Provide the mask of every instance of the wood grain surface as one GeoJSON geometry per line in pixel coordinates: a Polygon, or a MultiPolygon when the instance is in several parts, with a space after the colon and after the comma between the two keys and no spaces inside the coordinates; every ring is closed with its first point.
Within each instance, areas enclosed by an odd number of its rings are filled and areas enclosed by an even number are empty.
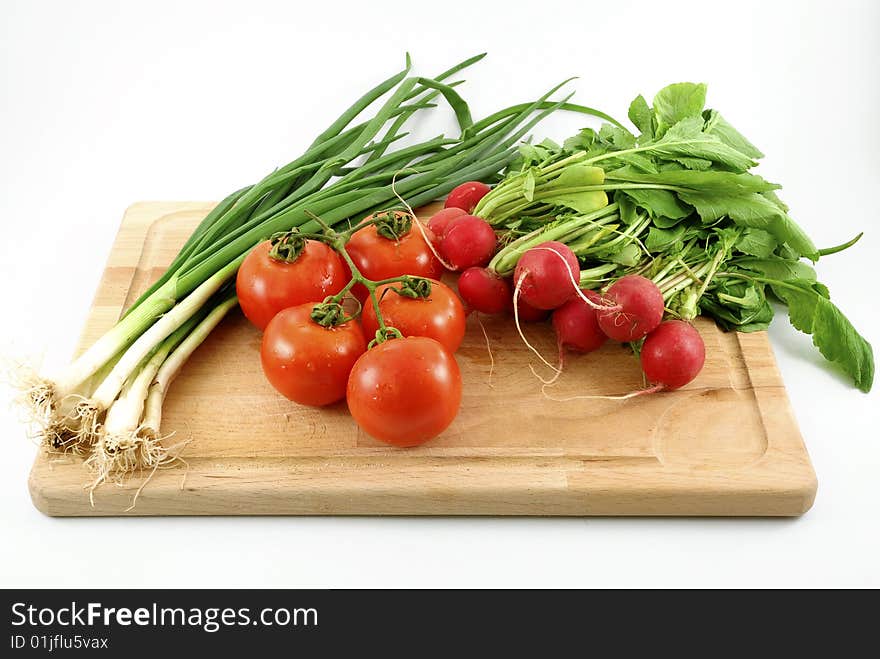
{"type": "MultiPolygon", "coordinates": [[[[570,357],[559,383],[544,393],[527,365],[540,366],[517,336],[511,318],[482,318],[486,338],[473,314],[457,358],[463,374],[464,392],[460,414],[447,431],[424,447],[402,450],[384,446],[358,430],[343,403],[317,411],[280,398],[262,377],[258,354],[260,334],[235,310],[194,354],[170,389],[162,427],[182,461],[156,472],[140,493],[134,508],[127,510],[147,474],[139,474],[124,485],[99,486],[91,506],[85,487],[90,477],[80,458],[39,454],[28,482],[34,503],[44,513],[57,516],[315,514],[394,515],[652,515],[793,516],[809,510],[816,492],[816,479],[785,392],[766,333],[727,334],[701,318],[697,325],[707,345],[707,362],[699,378],[681,390],[623,401],[589,400],[552,401],[573,396],[628,393],[643,386],[637,363],[625,347],[610,344],[594,354],[570,357]]],[[[142,202],[126,211],[81,340],[81,350],[112,325],[123,309],[162,272],[193,228],[213,204],[199,202],[142,202]]],[[[529,338],[549,359],[555,357],[555,343],[549,323],[525,326],[529,338]]]]}

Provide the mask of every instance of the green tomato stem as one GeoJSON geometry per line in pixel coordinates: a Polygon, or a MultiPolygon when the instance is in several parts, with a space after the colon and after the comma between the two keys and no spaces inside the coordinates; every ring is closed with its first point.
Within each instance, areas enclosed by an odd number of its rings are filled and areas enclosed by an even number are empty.
{"type": "MultiPolygon", "coordinates": [[[[349,231],[337,232],[328,226],[315,216],[312,218],[328,227],[326,238],[330,245],[343,259],[351,271],[351,279],[341,291],[323,302],[340,303],[344,297],[356,284],[360,284],[367,289],[371,304],[375,313],[379,327],[376,338],[371,342],[371,346],[382,342],[392,336],[401,337],[400,332],[394,328],[387,327],[380,309],[376,289],[383,285],[407,281],[412,278],[406,275],[379,280],[372,280],[364,276],[347,251],[346,246],[353,232],[349,231]]],[[[356,314],[352,314],[351,319],[357,318],[362,312],[362,307],[356,314]]]]}

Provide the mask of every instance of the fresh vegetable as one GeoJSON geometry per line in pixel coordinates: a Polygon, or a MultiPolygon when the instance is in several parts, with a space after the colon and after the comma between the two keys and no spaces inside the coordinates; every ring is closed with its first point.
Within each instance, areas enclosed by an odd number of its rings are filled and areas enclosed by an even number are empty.
{"type": "Polygon", "coordinates": [[[506,279],[485,268],[477,267],[469,267],[458,278],[458,292],[469,310],[490,314],[496,314],[501,313],[511,308],[511,291],[510,286],[506,279]]]}
{"type": "Polygon", "coordinates": [[[458,186],[451,191],[445,202],[445,208],[457,208],[463,210],[467,213],[471,212],[482,198],[490,191],[490,187],[484,183],[479,181],[469,181],[458,186]]]}
{"type": "MultiPolygon", "coordinates": [[[[472,210],[500,232],[505,246],[493,258],[488,267],[502,276],[511,275],[533,247],[551,240],[566,244],[580,262],[580,286],[603,289],[630,274],[649,278],[660,289],[667,316],[688,321],[703,313],[726,329],[747,332],[767,329],[774,313],[771,301],[775,299],[786,305],[792,325],[810,335],[822,354],[848,374],[859,389],[870,391],[874,375],[873,349],[831,301],[828,288],[818,282],[811,262],[854,246],[859,237],[833,248],[819,250],[790,216],[788,208],[775,193],[779,187],[752,172],[762,154],[717,111],[705,108],[706,85],[679,83],[660,90],[651,106],[641,95],[631,103],[629,117],[638,130],[634,133],[619,125],[604,124],[599,131],[586,128],[560,145],[549,140],[520,146],[519,160],[508,168],[507,175],[472,210]]],[[[606,330],[621,340],[645,331],[619,333],[606,324],[606,330]]],[[[562,295],[567,289],[563,282],[555,281],[562,295]]]]}
{"type": "Polygon", "coordinates": [[[400,447],[417,446],[435,437],[446,429],[456,416],[460,405],[462,389],[460,372],[453,355],[438,342],[428,337],[410,337],[388,340],[370,349],[358,359],[351,372],[347,388],[347,399],[350,412],[357,423],[366,433],[379,440],[400,447]]]}
{"type": "MultiPolygon", "coordinates": [[[[465,332],[465,313],[461,302],[452,289],[437,280],[406,278],[403,282],[383,284],[374,291],[379,301],[378,310],[387,326],[396,328],[403,336],[421,336],[435,339],[450,352],[455,352],[462,342],[465,332]]],[[[361,317],[365,334],[370,337],[374,337],[379,329],[377,309],[366,304],[361,317]]]]}
{"type": "Polygon", "coordinates": [[[674,390],[691,382],[701,372],[705,359],[705,345],[698,331],[689,323],[679,320],[668,320],[663,322],[647,336],[640,350],[640,359],[642,368],[648,381],[667,390],[674,390]]]}
{"type": "Polygon", "coordinates": [[[490,225],[482,219],[469,215],[465,215],[452,219],[447,226],[439,249],[444,261],[456,270],[462,270],[470,267],[487,265],[494,254],[497,242],[496,234],[490,225]]]}
{"type": "MultiPolygon", "coordinates": [[[[606,341],[608,337],[601,329],[598,321],[596,308],[586,303],[580,296],[576,296],[552,312],[552,323],[557,339],[560,365],[563,361],[563,355],[566,350],[583,353],[591,352],[600,348],[606,341]]],[[[596,292],[584,289],[583,294],[597,305],[602,305],[602,297],[596,292]]]]}
{"type": "MultiPolygon", "coordinates": [[[[427,240],[420,231],[413,226],[414,218],[407,213],[394,211],[382,214],[377,224],[372,224],[356,232],[346,246],[346,250],[364,276],[376,281],[407,275],[432,279],[438,279],[444,271],[444,267],[434,254],[428,242],[434,238],[429,228],[423,227],[427,240]]],[[[366,298],[367,290],[358,284],[352,291],[357,298],[362,301],[366,298]]]]}
{"type": "MultiPolygon", "coordinates": [[[[207,305],[182,326],[163,343],[160,353],[167,347],[171,351],[163,359],[149,387],[141,428],[141,432],[147,437],[160,438],[162,408],[165,397],[171,384],[189,358],[227,314],[237,303],[237,298],[230,293],[219,297],[217,302],[207,305]],[[174,336],[178,333],[180,337],[179,344],[174,336]]],[[[106,454],[99,451],[94,453],[92,457],[99,457],[106,454]]],[[[126,469],[119,474],[124,476],[126,469]]],[[[159,458],[163,457],[159,450],[159,458]]]]}
{"type": "Polygon", "coordinates": [[[281,310],[269,323],[262,338],[260,355],[263,372],[273,387],[290,400],[304,405],[323,406],[334,403],[344,398],[350,372],[358,358],[365,352],[367,343],[360,325],[353,319],[336,324],[343,314],[342,308],[334,303],[319,305],[309,303],[281,310]]]}
{"type": "Polygon", "coordinates": [[[111,407],[119,401],[118,428],[141,428],[146,400],[131,405],[129,396],[144,396],[145,369],[164,344],[182,328],[197,331],[189,322],[215,308],[217,298],[229,292],[230,284],[248,253],[267,236],[296,229],[308,240],[324,227],[314,218],[319,215],[327,225],[345,226],[355,219],[387,208],[398,200],[415,207],[446,195],[463,182],[495,179],[517,154],[514,146],[539,121],[559,108],[596,115],[595,110],[550,98],[560,86],[533,102],[512,106],[474,122],[466,104],[454,88],[460,81],[444,82],[483,56],[476,56],[457,65],[433,79],[409,76],[410,64],[365,94],[319,135],[301,156],[254,184],[233,192],[205,217],[168,268],[139,299],[132,304],[117,324],[66,367],[55,373],[35,373],[23,378],[23,400],[47,449],[100,453],[89,463],[100,465],[96,483],[109,474],[124,474],[171,458],[157,438],[160,429],[139,430],[109,442],[104,421],[111,407]],[[441,95],[453,108],[462,133],[456,138],[440,137],[395,150],[390,147],[406,134],[400,132],[407,119],[429,107],[441,95]],[[374,112],[361,124],[352,122],[369,108],[374,112]]]}
{"type": "MultiPolygon", "coordinates": [[[[134,376],[127,381],[120,394],[105,416],[94,450],[87,456],[86,463],[95,475],[90,494],[99,483],[106,481],[118,481],[124,478],[135,468],[155,469],[173,460],[159,442],[162,406],[168,388],[188,358],[238,302],[230,286],[226,286],[162,342],[134,376]]],[[[87,429],[66,420],[55,437],[67,443],[52,447],[58,450],[82,452],[77,433],[87,429]]],[[[102,368],[98,375],[108,377],[118,360],[113,360],[102,368]]],[[[101,382],[103,378],[97,376],[96,381],[101,382]]]]}
{"type": "Polygon", "coordinates": [[[236,277],[236,290],[243,313],[255,326],[262,330],[277,313],[283,309],[309,302],[319,302],[328,296],[338,293],[349,280],[349,275],[341,257],[331,248],[322,242],[304,239],[295,232],[279,233],[256,246],[244,259],[236,277]]]}
{"type": "MultiPolygon", "coordinates": [[[[538,308],[531,305],[520,297],[516,301],[516,316],[520,322],[537,323],[545,320],[550,316],[550,310],[538,308]]],[[[513,303],[511,303],[511,312],[513,312],[513,303]]]]}
{"type": "MultiPolygon", "coordinates": [[[[786,304],[793,326],[812,335],[818,349],[868,392],[874,378],[873,350],[835,306],[807,260],[814,261],[853,246],[859,238],[829,249],[817,249],[791,217],[772,184],[752,172],[762,154],[715,110],[704,109],[706,86],[682,83],[660,90],[651,106],[640,95],[628,112],[638,135],[590,108],[550,99],[560,86],[533,102],[509,107],[475,122],[451,79],[478,55],[431,79],[409,76],[410,64],[356,101],[297,158],[255,184],[233,192],[205,217],[168,269],[105,335],[60,373],[36,375],[28,381],[24,397],[47,449],[87,452],[97,483],[172,459],[159,440],[162,399],[179,367],[236,301],[233,278],[246,314],[273,339],[269,355],[279,367],[272,375],[294,398],[315,403],[337,397],[347,368],[346,394],[353,416],[366,432],[395,445],[415,445],[441,433],[455,416],[461,399],[461,378],[452,352],[431,337],[406,337],[382,312],[440,307],[438,246],[454,269],[489,264],[464,278],[463,294],[472,309],[512,308],[519,320],[544,318],[553,308],[561,347],[588,346],[599,339],[594,326],[566,320],[592,308],[599,327],[613,338],[634,343],[653,390],[681,387],[701,370],[705,348],[689,321],[702,312],[728,330],[765,330],[773,316],[772,299],[786,304]],[[395,149],[405,122],[441,95],[454,110],[461,133],[395,149]],[[521,141],[538,121],[562,108],[611,120],[598,131],[585,129],[563,143],[521,141]],[[363,315],[375,314],[368,350],[351,366],[358,324],[342,310],[348,292],[369,303],[363,315]],[[391,204],[399,203],[407,210],[447,195],[448,212],[434,222],[440,236],[391,204]],[[287,263],[276,272],[257,245],[280,232],[271,246],[287,263]],[[312,349],[326,361],[308,360],[294,385],[286,377],[303,366],[292,346],[312,349]],[[404,287],[422,281],[438,294],[405,299],[404,287]],[[308,321],[295,317],[296,303],[308,294],[308,321]],[[310,254],[331,268],[303,267],[310,254]],[[375,113],[360,125],[351,123],[371,106],[375,113]],[[513,274],[512,305],[502,282],[513,274]],[[280,274],[296,271],[295,285],[289,288],[280,274]],[[580,289],[604,290],[598,299],[580,289]]],[[[395,324],[420,323],[406,315],[395,324]]],[[[454,327],[445,342],[456,346],[454,327]]]]}
{"type": "Polygon", "coordinates": [[[449,224],[455,218],[467,215],[465,211],[459,208],[451,207],[439,211],[432,216],[428,223],[428,227],[434,235],[436,243],[442,242],[442,239],[449,224]]]}
{"type": "Polygon", "coordinates": [[[639,275],[627,275],[618,280],[608,288],[604,297],[620,307],[614,310],[602,310],[597,313],[597,320],[601,329],[608,337],[621,342],[630,342],[639,340],[655,329],[662,321],[664,310],[663,296],[658,286],[648,279],[639,275]]]}
{"type": "Polygon", "coordinates": [[[578,259],[566,245],[555,241],[548,241],[526,251],[517,263],[514,274],[515,288],[520,290],[521,299],[526,303],[536,308],[549,310],[559,307],[576,294],[580,275],[578,259]]]}

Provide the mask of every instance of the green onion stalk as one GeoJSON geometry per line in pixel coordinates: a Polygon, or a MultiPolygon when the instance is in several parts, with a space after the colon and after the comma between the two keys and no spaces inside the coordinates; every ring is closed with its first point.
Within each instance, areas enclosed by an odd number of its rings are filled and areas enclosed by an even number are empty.
{"type": "Polygon", "coordinates": [[[302,155],[250,186],[235,191],[219,203],[195,229],[167,270],[124,314],[118,323],[60,372],[28,377],[24,397],[47,449],[92,454],[87,461],[97,474],[96,483],[121,477],[137,469],[155,467],[172,458],[161,444],[161,407],[170,382],[192,352],[235,305],[234,277],[243,259],[254,246],[275,233],[297,229],[304,233],[321,231],[316,215],[329,225],[345,226],[367,215],[392,207],[397,199],[414,208],[446,195],[457,185],[470,180],[496,181],[517,154],[516,144],[544,117],[560,109],[605,117],[593,109],[569,103],[569,97],[550,99],[565,83],[561,83],[533,102],[512,106],[474,123],[467,105],[455,89],[461,81],[447,81],[485,55],[477,55],[432,78],[410,76],[410,58],[403,69],[366,93],[315,139],[302,155]],[[434,106],[433,100],[441,96],[452,106],[462,133],[455,139],[439,136],[422,143],[395,149],[407,120],[434,106]],[[356,118],[373,108],[373,117],[352,126],[356,118]]]}

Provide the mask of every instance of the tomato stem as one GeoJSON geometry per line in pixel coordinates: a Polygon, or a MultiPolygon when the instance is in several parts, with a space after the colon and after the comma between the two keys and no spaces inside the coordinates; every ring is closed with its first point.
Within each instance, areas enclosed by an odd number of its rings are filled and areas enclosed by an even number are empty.
{"type": "Polygon", "coordinates": [[[368,350],[390,339],[403,338],[402,334],[398,329],[391,327],[389,328],[383,326],[376,330],[375,338],[368,343],[368,350]]]}
{"type": "MultiPolygon", "coordinates": [[[[371,347],[392,338],[401,338],[402,334],[395,328],[386,326],[375,290],[380,286],[395,283],[402,283],[401,289],[395,291],[404,296],[425,298],[430,295],[431,285],[429,280],[407,275],[379,280],[372,280],[364,276],[347,251],[346,246],[353,234],[366,226],[387,220],[387,216],[374,215],[350,229],[338,233],[317,215],[307,210],[306,214],[325,230],[320,239],[324,241],[340,255],[348,266],[351,273],[351,278],[344,288],[335,295],[327,298],[321,304],[314,307],[312,314],[312,319],[325,326],[337,325],[358,317],[362,311],[362,306],[356,313],[346,317],[342,312],[341,302],[346,294],[358,283],[366,289],[376,316],[379,328],[374,339],[368,344],[371,347]],[[338,307],[339,311],[331,313],[332,304],[338,307]]],[[[411,224],[412,216],[405,214],[411,224]]]]}
{"type": "Polygon", "coordinates": [[[413,217],[408,213],[400,211],[392,210],[378,217],[374,215],[377,234],[385,239],[397,242],[404,236],[410,232],[412,228],[413,217]]]}
{"type": "Polygon", "coordinates": [[[420,277],[404,276],[401,281],[401,286],[398,288],[390,288],[400,296],[415,299],[426,299],[430,296],[432,288],[430,280],[420,277]]]}
{"type": "Polygon", "coordinates": [[[295,228],[289,231],[275,233],[270,238],[271,247],[269,252],[269,256],[272,260],[288,263],[294,263],[306,247],[306,237],[295,228]]]}
{"type": "MultiPolygon", "coordinates": [[[[313,307],[310,316],[315,323],[327,328],[342,325],[355,319],[355,315],[347,315],[341,303],[335,301],[331,298],[327,298],[324,302],[313,307]]],[[[359,308],[358,313],[361,313],[359,308]]]]}
{"type": "MultiPolygon", "coordinates": [[[[390,209],[373,213],[357,224],[344,231],[339,233],[346,236],[346,240],[362,229],[372,225],[377,225],[377,233],[387,239],[396,241],[411,230],[413,220],[413,216],[407,212],[395,209],[390,209]]],[[[323,226],[327,225],[320,220],[316,220],[323,226]]]]}

